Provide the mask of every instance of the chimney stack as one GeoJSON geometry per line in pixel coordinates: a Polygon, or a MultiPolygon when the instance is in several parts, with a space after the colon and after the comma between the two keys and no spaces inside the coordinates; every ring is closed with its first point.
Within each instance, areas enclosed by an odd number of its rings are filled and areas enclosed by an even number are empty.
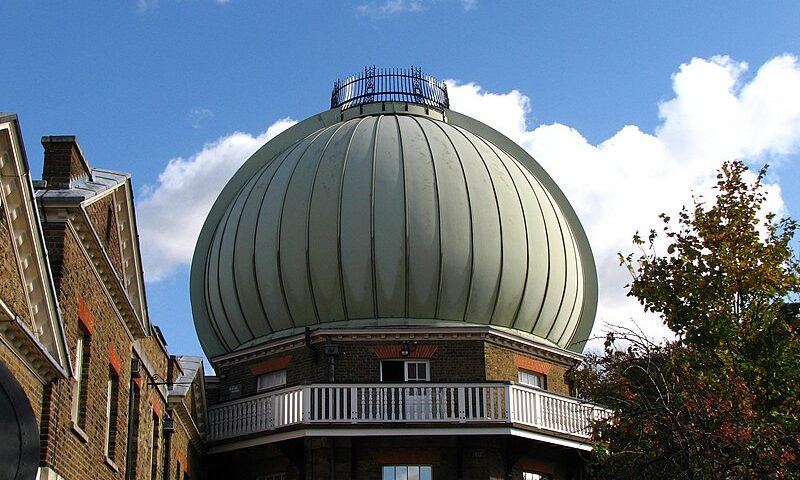
{"type": "Polygon", "coordinates": [[[84,182],[92,180],[91,171],[75,136],[43,136],[41,142],[44,148],[44,162],[42,178],[47,184],[48,188],[71,188],[74,182],[84,182]]]}

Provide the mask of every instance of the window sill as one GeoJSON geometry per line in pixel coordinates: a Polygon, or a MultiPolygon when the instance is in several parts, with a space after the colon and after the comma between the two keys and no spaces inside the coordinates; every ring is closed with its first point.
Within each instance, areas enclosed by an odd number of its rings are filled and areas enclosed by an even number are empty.
{"type": "Polygon", "coordinates": [[[286,383],[279,385],[266,388],[259,389],[258,388],[256,392],[257,394],[264,393],[281,389],[286,387],[286,383]]]}
{"type": "Polygon", "coordinates": [[[89,439],[87,434],[83,431],[78,424],[73,421],[70,424],[70,428],[73,433],[84,443],[88,443],[89,439]]]}
{"type": "Polygon", "coordinates": [[[112,459],[111,459],[107,456],[105,456],[105,460],[104,460],[107,466],[112,469],[115,473],[119,472],[119,468],[112,459]]]}

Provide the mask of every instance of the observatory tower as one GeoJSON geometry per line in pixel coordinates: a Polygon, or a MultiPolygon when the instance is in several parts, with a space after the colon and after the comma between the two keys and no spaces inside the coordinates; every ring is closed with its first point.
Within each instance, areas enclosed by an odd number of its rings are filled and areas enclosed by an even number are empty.
{"type": "Polygon", "coordinates": [[[542,167],[520,147],[492,128],[449,109],[446,85],[418,70],[372,69],[335,83],[330,109],[295,125],[260,148],[228,182],[209,214],[196,247],[191,271],[191,298],[197,332],[218,376],[208,384],[209,467],[213,478],[291,479],[300,478],[420,480],[462,478],[577,479],[581,469],[578,452],[590,449],[586,427],[599,408],[574,399],[565,373],[578,362],[593,323],[597,298],[596,269],[585,233],[567,199],[542,167]]]}

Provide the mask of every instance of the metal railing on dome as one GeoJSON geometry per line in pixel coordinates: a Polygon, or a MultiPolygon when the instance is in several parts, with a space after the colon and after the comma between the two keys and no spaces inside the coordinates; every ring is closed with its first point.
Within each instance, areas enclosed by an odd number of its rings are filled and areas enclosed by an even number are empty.
{"type": "Polygon", "coordinates": [[[421,68],[400,69],[380,68],[373,67],[366,67],[362,73],[343,79],[337,80],[333,88],[331,99],[331,109],[340,107],[344,109],[365,104],[379,102],[403,102],[423,105],[437,109],[449,109],[449,100],[446,84],[431,76],[422,73],[421,68]]]}

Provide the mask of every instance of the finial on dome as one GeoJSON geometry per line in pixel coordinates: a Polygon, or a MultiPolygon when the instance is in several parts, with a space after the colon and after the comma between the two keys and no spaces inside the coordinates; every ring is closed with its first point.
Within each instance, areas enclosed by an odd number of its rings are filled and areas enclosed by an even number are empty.
{"type": "Polygon", "coordinates": [[[363,72],[344,79],[337,79],[334,85],[331,98],[331,109],[340,107],[342,110],[364,104],[380,102],[401,102],[425,105],[440,110],[449,109],[449,100],[446,83],[424,73],[420,68],[401,69],[393,68],[377,68],[373,66],[364,68],[363,72]]]}

